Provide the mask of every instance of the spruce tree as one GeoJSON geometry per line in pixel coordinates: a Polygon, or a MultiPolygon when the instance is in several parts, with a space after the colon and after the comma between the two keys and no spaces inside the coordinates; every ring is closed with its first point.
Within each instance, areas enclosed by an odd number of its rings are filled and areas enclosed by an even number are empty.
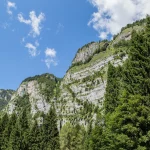
{"type": "Polygon", "coordinates": [[[29,150],[39,150],[43,149],[44,145],[43,147],[43,141],[41,128],[40,124],[39,126],[36,120],[30,132],[30,137],[28,143],[29,141],[29,150]]]}
{"type": "Polygon", "coordinates": [[[44,150],[58,150],[59,148],[59,134],[57,126],[57,117],[55,112],[55,108],[54,110],[52,107],[47,115],[45,115],[43,125],[43,138],[44,146],[44,150]]]}
{"type": "MultiPolygon", "coordinates": [[[[126,149],[128,150],[133,149],[144,150],[149,148],[150,146],[150,135],[149,137],[150,131],[150,115],[149,117],[150,111],[149,109],[150,105],[150,65],[149,67],[150,61],[150,39],[147,38],[148,36],[149,23],[146,27],[146,32],[136,33],[135,30],[132,34],[131,46],[130,50],[129,59],[124,66],[122,79],[123,81],[122,90],[121,92],[122,96],[120,99],[121,104],[117,107],[111,116],[111,118],[109,122],[111,122],[110,126],[109,126],[111,130],[115,135],[114,140],[115,149],[126,149]]],[[[147,17],[148,23],[149,21],[149,17],[148,19],[147,17]]]]}

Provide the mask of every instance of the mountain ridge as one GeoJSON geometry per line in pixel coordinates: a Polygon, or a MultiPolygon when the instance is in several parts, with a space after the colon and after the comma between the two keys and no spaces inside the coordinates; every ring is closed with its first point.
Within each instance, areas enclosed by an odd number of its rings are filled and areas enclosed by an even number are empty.
{"type": "MultiPolygon", "coordinates": [[[[58,78],[51,74],[47,74],[39,75],[25,79],[14,94],[5,109],[3,109],[3,116],[7,114],[10,118],[15,114],[19,118],[17,122],[25,121],[28,126],[25,128],[37,131],[36,133],[39,133],[39,138],[53,135],[53,137],[46,141],[45,148],[51,141],[51,139],[56,139],[53,133],[55,130],[57,137],[61,138],[55,142],[59,145],[61,150],[67,149],[90,150],[97,150],[97,147],[104,149],[117,149],[117,145],[120,149],[126,145],[131,149],[135,146],[126,143],[130,143],[119,140],[122,135],[128,142],[129,135],[123,135],[122,130],[127,130],[126,124],[123,129],[119,122],[123,122],[119,117],[120,113],[127,122],[131,120],[122,113],[128,112],[128,107],[133,105],[133,109],[137,109],[134,106],[135,103],[137,107],[137,102],[133,96],[135,91],[132,91],[132,87],[139,91],[134,83],[140,79],[136,73],[140,70],[134,68],[134,65],[145,64],[142,62],[136,59],[135,55],[138,55],[138,59],[145,59],[141,56],[140,52],[136,54],[136,49],[133,47],[139,46],[142,39],[146,37],[148,33],[145,33],[146,28],[145,19],[129,25],[121,30],[120,34],[116,35],[112,41],[108,41],[106,40],[87,44],[80,48],[72,62],[71,66],[66,73],[63,79],[58,78]],[[118,143],[112,142],[114,138],[118,143]],[[128,103],[133,97],[133,102],[128,103]],[[118,146],[117,144],[122,142],[123,144],[118,146]],[[85,148],[85,145],[92,148],[85,148]],[[118,124],[114,123],[116,119],[118,124]],[[135,43],[137,39],[139,43],[135,43]],[[45,132],[47,131],[52,131],[49,133],[45,132]],[[128,80],[131,83],[128,85],[128,80]],[[133,55],[131,50],[131,48],[133,51],[133,55]],[[130,95],[129,100],[128,95],[130,95]]],[[[132,121],[127,125],[130,127],[128,132],[132,135],[132,129],[136,129],[131,127],[132,121]]],[[[28,132],[22,134],[27,138],[28,132]]],[[[138,120],[142,121],[143,118],[139,116],[138,120]]],[[[144,86],[149,82],[145,81],[143,85],[144,86]]],[[[140,74],[145,74],[145,69],[140,74]]],[[[19,129],[24,128],[23,124],[19,129]]],[[[15,123],[20,127],[20,124],[15,123]]],[[[137,99],[139,95],[136,95],[137,99]]],[[[131,107],[129,107],[131,111],[132,113],[131,107]]],[[[134,116],[136,112],[132,115],[134,116]]]]}

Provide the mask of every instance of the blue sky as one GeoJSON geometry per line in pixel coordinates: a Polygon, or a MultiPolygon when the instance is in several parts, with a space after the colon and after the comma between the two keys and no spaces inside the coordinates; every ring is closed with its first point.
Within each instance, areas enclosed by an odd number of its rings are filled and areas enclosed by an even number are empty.
{"type": "Polygon", "coordinates": [[[15,7],[10,6],[10,13],[8,10],[8,1],[0,0],[0,40],[1,38],[0,63],[1,72],[0,81],[0,88],[9,89],[16,89],[19,85],[23,79],[27,77],[48,72],[54,74],[58,77],[63,77],[66,71],[71,64],[71,62],[74,57],[76,52],[80,47],[89,42],[99,40],[97,33],[90,27],[87,24],[89,20],[94,9],[88,1],[84,0],[37,0],[31,0],[22,1],[18,0],[10,1],[11,3],[15,3],[15,7]],[[41,23],[40,35],[32,35],[31,26],[19,21],[18,14],[21,14],[26,21],[30,20],[29,13],[32,11],[34,11],[38,17],[42,13],[44,14],[44,18],[41,23]],[[31,46],[40,45],[36,48],[37,52],[36,56],[32,56],[28,51],[27,44],[28,43],[33,44],[31,46]],[[57,51],[55,55],[51,50],[47,57],[45,54],[46,49],[57,51]],[[50,67],[48,68],[44,61],[49,58],[50,67]]]}
{"type": "Polygon", "coordinates": [[[95,41],[106,38],[111,34],[112,35],[118,33],[121,27],[136,20],[143,18],[146,14],[150,14],[149,8],[150,4],[149,0],[128,0],[124,1],[116,0],[46,0],[9,0],[11,1],[4,0],[0,0],[0,38],[1,42],[0,47],[0,67],[1,71],[0,82],[0,88],[7,89],[17,89],[22,80],[30,76],[46,73],[46,72],[51,73],[58,77],[63,77],[76,53],[79,48],[88,42],[95,41]],[[122,15],[124,18],[122,21],[122,15]]]}

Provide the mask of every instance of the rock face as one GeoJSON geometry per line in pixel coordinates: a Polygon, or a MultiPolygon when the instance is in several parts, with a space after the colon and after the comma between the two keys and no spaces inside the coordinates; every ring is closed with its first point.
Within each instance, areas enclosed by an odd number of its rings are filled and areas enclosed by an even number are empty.
{"type": "MultiPolygon", "coordinates": [[[[95,61],[91,61],[86,64],[83,64],[79,66],[78,65],[79,69],[74,69],[75,67],[70,69],[66,74],[61,83],[60,87],[61,93],[59,99],[57,99],[57,110],[58,116],[60,116],[62,120],[62,125],[66,123],[66,122],[70,122],[73,124],[79,123],[85,126],[90,122],[94,122],[96,118],[96,110],[102,107],[103,105],[104,98],[107,81],[107,75],[108,63],[111,62],[115,66],[122,65],[124,61],[128,58],[126,54],[122,59],[115,59],[115,55],[111,54],[112,55],[107,55],[108,52],[111,52],[111,50],[106,50],[106,51],[102,53],[106,57],[101,58],[96,60],[97,56],[97,54],[93,56],[92,60],[95,60],[95,61]],[[93,113],[88,113],[91,112],[93,113]]],[[[77,54],[75,59],[73,60],[79,60],[79,55],[80,57],[81,61],[83,56],[84,58],[83,51],[78,52],[82,54],[77,54]]],[[[95,43],[93,44],[99,46],[99,43],[95,43]]],[[[88,47],[87,50],[89,49],[88,47]]]]}
{"type": "Polygon", "coordinates": [[[1,110],[7,105],[15,91],[11,90],[6,90],[0,89],[0,110],[1,110]]]}
{"type": "Polygon", "coordinates": [[[51,98],[51,99],[48,100],[47,97],[47,92],[46,94],[44,93],[46,89],[49,91],[49,92],[54,90],[55,89],[56,81],[55,82],[56,78],[53,75],[49,74],[44,74],[40,76],[35,76],[35,77],[24,80],[20,86],[11,98],[11,99],[8,105],[5,110],[11,115],[14,112],[19,113],[19,108],[17,107],[27,107],[24,105],[30,105],[30,113],[33,118],[35,115],[39,117],[39,113],[43,113],[47,114],[51,106],[51,103],[55,97],[53,93],[51,95],[48,93],[51,98]],[[20,101],[26,101],[27,99],[27,102],[25,103],[20,101]],[[21,102],[21,104],[17,105],[21,102]],[[49,87],[50,85],[51,87],[51,88],[49,87]]]}
{"type": "MultiPolygon", "coordinates": [[[[87,44],[80,49],[78,51],[75,57],[72,62],[72,65],[62,80],[60,80],[53,75],[47,74],[42,75],[28,78],[24,80],[18,89],[12,97],[9,103],[4,111],[10,114],[14,113],[12,112],[20,113],[20,107],[30,107],[29,112],[31,119],[36,118],[40,125],[42,122],[42,113],[47,114],[51,107],[55,108],[58,119],[58,128],[60,129],[66,122],[70,122],[72,124],[80,124],[86,126],[91,122],[95,123],[94,122],[96,118],[96,114],[103,105],[106,87],[107,85],[107,78],[108,64],[110,63],[117,67],[118,65],[122,65],[128,59],[128,55],[126,54],[127,46],[122,46],[118,47],[113,45],[122,40],[128,42],[131,38],[131,33],[134,28],[129,28],[119,34],[116,39],[108,42],[107,40],[100,42],[94,42],[87,44]]],[[[141,27],[136,27],[137,30],[141,30],[141,27]]]]}
{"type": "Polygon", "coordinates": [[[97,42],[91,43],[79,50],[76,56],[73,61],[74,64],[78,62],[82,62],[79,66],[75,66],[68,70],[61,82],[57,81],[57,78],[53,76],[48,74],[34,77],[24,80],[20,86],[14,94],[5,110],[10,116],[13,112],[20,113],[20,107],[28,107],[23,105],[27,103],[31,104],[30,105],[30,112],[32,118],[36,118],[40,125],[42,121],[41,113],[48,113],[51,106],[55,107],[56,113],[58,117],[58,127],[59,129],[67,122],[74,124],[78,123],[82,125],[87,126],[89,122],[94,122],[96,118],[96,113],[103,105],[104,98],[107,81],[107,75],[108,63],[111,62],[114,66],[121,65],[127,59],[127,55],[120,59],[114,58],[120,54],[114,54],[113,50],[108,47],[104,52],[95,53],[98,47],[102,46],[102,43],[97,42]],[[84,62],[90,57],[92,57],[90,61],[86,63],[84,62]],[[22,104],[26,99],[29,100],[24,104],[22,104]],[[49,98],[47,101],[47,96],[49,98]],[[51,89],[48,88],[51,87],[51,89]]]}
{"type": "Polygon", "coordinates": [[[42,112],[47,113],[49,111],[50,105],[50,104],[46,102],[46,98],[40,93],[40,90],[38,82],[36,80],[34,81],[30,81],[26,83],[22,83],[16,92],[12,97],[10,102],[7,108],[8,113],[11,114],[12,114],[14,110],[15,112],[16,104],[15,106],[16,102],[16,101],[19,96],[20,100],[24,95],[28,95],[29,97],[29,101],[31,105],[31,113],[33,117],[37,112],[42,112]]]}
{"type": "Polygon", "coordinates": [[[79,51],[76,55],[76,56],[73,61],[72,64],[78,63],[81,62],[83,63],[88,60],[89,56],[90,58],[99,46],[99,44],[94,42],[89,44],[88,44],[83,47],[80,49],[79,50],[79,51]]]}

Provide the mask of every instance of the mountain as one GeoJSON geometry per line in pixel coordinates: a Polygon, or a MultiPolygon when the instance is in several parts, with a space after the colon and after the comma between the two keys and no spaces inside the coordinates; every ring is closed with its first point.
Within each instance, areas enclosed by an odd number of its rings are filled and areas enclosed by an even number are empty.
{"type": "Polygon", "coordinates": [[[149,38],[150,32],[150,19],[148,16],[147,18],[128,25],[122,29],[118,35],[115,35],[111,41],[105,40],[97,42],[92,42],[85,45],[77,51],[77,53],[63,79],[58,78],[53,75],[48,73],[25,79],[13,95],[7,106],[1,112],[2,117],[0,123],[0,132],[2,135],[0,138],[1,149],[36,149],[49,150],[53,149],[70,150],[97,150],[99,149],[104,150],[133,149],[144,150],[149,148],[150,133],[149,126],[149,96],[150,92],[149,85],[150,78],[149,67],[150,43],[149,38]]]}
{"type": "Polygon", "coordinates": [[[0,89],[0,110],[1,110],[7,105],[15,91],[13,90],[6,90],[0,89]]]}

